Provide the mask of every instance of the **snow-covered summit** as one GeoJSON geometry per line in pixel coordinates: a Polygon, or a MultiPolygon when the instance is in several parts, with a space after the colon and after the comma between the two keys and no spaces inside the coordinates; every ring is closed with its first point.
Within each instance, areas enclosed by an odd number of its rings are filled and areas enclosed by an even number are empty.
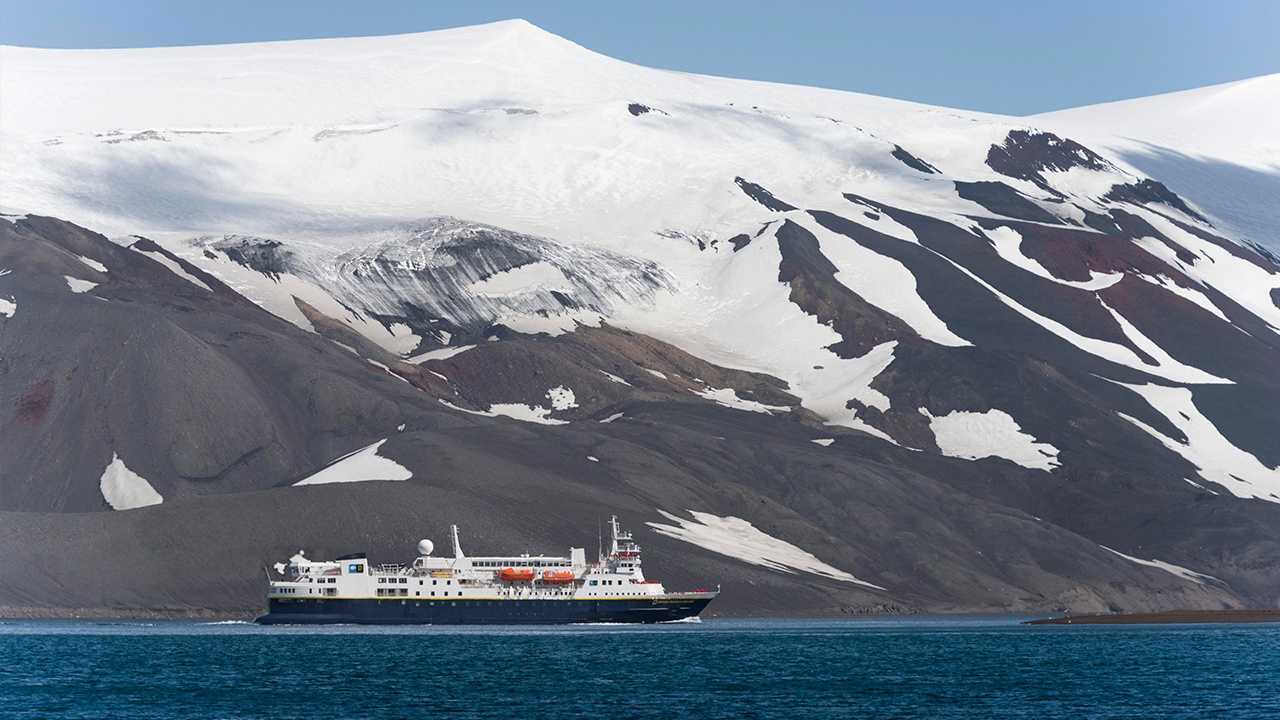
{"type": "Polygon", "coordinates": [[[913,134],[911,151],[944,169],[983,173],[981,159],[962,152],[1002,137],[995,118],[844,92],[709,77],[645,68],[607,58],[517,20],[469,28],[389,37],[137,50],[0,50],[0,90],[6,106],[0,144],[6,170],[0,201],[11,206],[66,217],[112,231],[221,230],[234,218],[236,230],[253,232],[449,214],[529,232],[577,238],[644,234],[669,228],[710,231],[740,197],[730,183],[735,176],[766,178],[779,191],[830,196],[844,180],[881,176],[893,135],[913,134]]]}
{"type": "Polygon", "coordinates": [[[514,100],[554,92],[555,76],[565,77],[575,65],[608,60],[519,19],[492,24],[441,31],[388,36],[185,47],[89,50],[56,50],[1,46],[5,98],[22,110],[7,114],[6,133],[58,134],[140,128],[208,129],[385,121],[436,104],[455,105],[464,98],[477,99],[477,90],[514,100]],[[73,87],[51,86],[51,81],[75,77],[73,87]],[[72,102],[79,112],[65,113],[72,102]]]}
{"type": "Polygon", "coordinates": [[[1280,73],[1236,82],[1149,97],[1090,106],[1033,116],[1030,121],[1108,152],[1139,172],[1158,177],[1177,192],[1193,199],[1218,222],[1239,236],[1280,252],[1280,73]]]}
{"type": "Polygon", "coordinates": [[[1226,159],[1256,169],[1280,173],[1280,77],[1279,73],[1250,79],[1184,91],[1083,107],[1032,116],[1033,121],[1043,121],[1097,134],[1106,134],[1194,155],[1226,159]]]}

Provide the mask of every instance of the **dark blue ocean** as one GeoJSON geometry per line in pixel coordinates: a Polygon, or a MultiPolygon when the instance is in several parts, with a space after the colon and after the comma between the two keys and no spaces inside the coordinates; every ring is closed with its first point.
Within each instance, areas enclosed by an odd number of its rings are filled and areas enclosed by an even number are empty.
{"type": "Polygon", "coordinates": [[[653,626],[579,626],[544,628],[474,628],[263,627],[232,623],[0,622],[0,716],[15,718],[654,718],[1240,718],[1280,718],[1280,625],[1086,626],[1022,626],[1010,619],[721,621],[653,626]]]}

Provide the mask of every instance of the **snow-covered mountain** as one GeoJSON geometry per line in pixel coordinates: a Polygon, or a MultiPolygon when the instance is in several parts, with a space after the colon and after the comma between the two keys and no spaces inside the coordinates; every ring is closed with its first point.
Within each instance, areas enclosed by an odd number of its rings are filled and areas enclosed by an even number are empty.
{"type": "MultiPolygon", "coordinates": [[[[1189,168],[1172,190],[1137,158],[1168,136],[1164,151],[1240,163],[1233,196],[1261,198],[1275,177],[1273,112],[1214,141],[1215,117],[1280,103],[1274,78],[1136,102],[1114,114],[1107,106],[1023,120],[846,93],[656,71],[609,59],[519,21],[412,36],[101,52],[0,48],[0,206],[0,334],[5,364],[0,390],[14,408],[1,438],[3,510],[29,512],[9,524],[112,533],[115,554],[138,520],[68,520],[66,512],[146,507],[160,522],[277,523],[251,535],[260,546],[294,545],[293,532],[340,551],[356,537],[386,547],[358,518],[411,523],[407,504],[431,504],[430,516],[546,538],[545,522],[495,523],[491,516],[589,517],[621,505],[658,527],[676,518],[685,528],[652,538],[688,566],[783,590],[788,609],[1091,609],[1269,603],[1280,595],[1280,276],[1266,209],[1252,215],[1217,201],[1189,168]],[[856,582],[743,565],[713,527],[759,528],[856,582]],[[324,464],[355,450],[365,464],[392,457],[403,484],[306,482],[324,464]],[[332,512],[338,519],[313,536],[307,523],[332,512]],[[272,509],[296,501],[305,518],[272,509]],[[337,500],[373,509],[338,511],[337,500]]],[[[130,586],[94,590],[139,606],[173,596],[145,572],[130,586]]],[[[47,574],[1,604],[37,603],[64,579],[47,574]]],[[[228,575],[262,551],[240,545],[212,564],[228,575]]],[[[247,580],[218,597],[222,606],[253,601],[247,580]]],[[[740,611],[769,607],[770,593],[743,589],[740,611]]]]}

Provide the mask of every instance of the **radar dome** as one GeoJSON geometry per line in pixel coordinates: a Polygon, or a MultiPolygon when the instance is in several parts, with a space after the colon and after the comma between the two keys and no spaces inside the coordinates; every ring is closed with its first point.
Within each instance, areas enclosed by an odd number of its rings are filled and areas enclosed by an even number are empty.
{"type": "Polygon", "coordinates": [[[417,548],[420,555],[430,555],[434,548],[434,545],[432,541],[428,539],[423,539],[418,543],[417,548]]]}

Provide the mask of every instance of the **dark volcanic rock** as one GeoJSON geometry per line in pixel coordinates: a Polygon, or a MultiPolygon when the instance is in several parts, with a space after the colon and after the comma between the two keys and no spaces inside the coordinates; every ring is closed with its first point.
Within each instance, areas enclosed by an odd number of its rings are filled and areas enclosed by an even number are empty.
{"type": "Polygon", "coordinates": [[[782,258],[778,280],[789,284],[791,301],[824,324],[828,324],[840,334],[843,340],[829,348],[842,358],[860,357],[877,345],[890,340],[911,338],[915,336],[899,319],[871,305],[835,278],[836,268],[821,252],[817,239],[801,226],[787,219],[776,233],[782,258]]]}
{"type": "Polygon", "coordinates": [[[928,163],[918,158],[897,145],[895,145],[892,154],[894,158],[911,168],[927,174],[937,174],[938,170],[928,163]]]}
{"type": "Polygon", "coordinates": [[[954,183],[960,197],[977,203],[992,213],[1011,218],[1053,224],[1061,224],[1061,220],[1006,184],[999,182],[958,182],[954,183]]]}
{"type": "Polygon", "coordinates": [[[744,193],[753,200],[770,210],[778,212],[785,212],[795,210],[795,207],[774,197],[768,190],[757,184],[748,181],[740,177],[735,177],[735,182],[744,193]]]}
{"type": "Polygon", "coordinates": [[[1116,185],[1105,195],[1104,199],[1120,202],[1129,202],[1137,204],[1158,203],[1174,208],[1195,219],[1208,224],[1205,218],[1193,210],[1178,196],[1161,183],[1150,179],[1145,179],[1137,183],[1116,185]]]}
{"type": "Polygon", "coordinates": [[[279,281],[282,273],[288,272],[293,263],[291,251],[287,249],[278,241],[258,238],[234,237],[219,244],[218,249],[223,251],[231,260],[279,281]]]}
{"type": "Polygon", "coordinates": [[[988,152],[986,164],[997,172],[1005,176],[1030,181],[1049,192],[1060,195],[1057,191],[1050,187],[1042,173],[1047,170],[1065,171],[1075,167],[1103,170],[1111,167],[1109,163],[1091,150],[1070,139],[1063,139],[1051,133],[1022,130],[1009,131],[1003,145],[992,145],[988,152]]]}

